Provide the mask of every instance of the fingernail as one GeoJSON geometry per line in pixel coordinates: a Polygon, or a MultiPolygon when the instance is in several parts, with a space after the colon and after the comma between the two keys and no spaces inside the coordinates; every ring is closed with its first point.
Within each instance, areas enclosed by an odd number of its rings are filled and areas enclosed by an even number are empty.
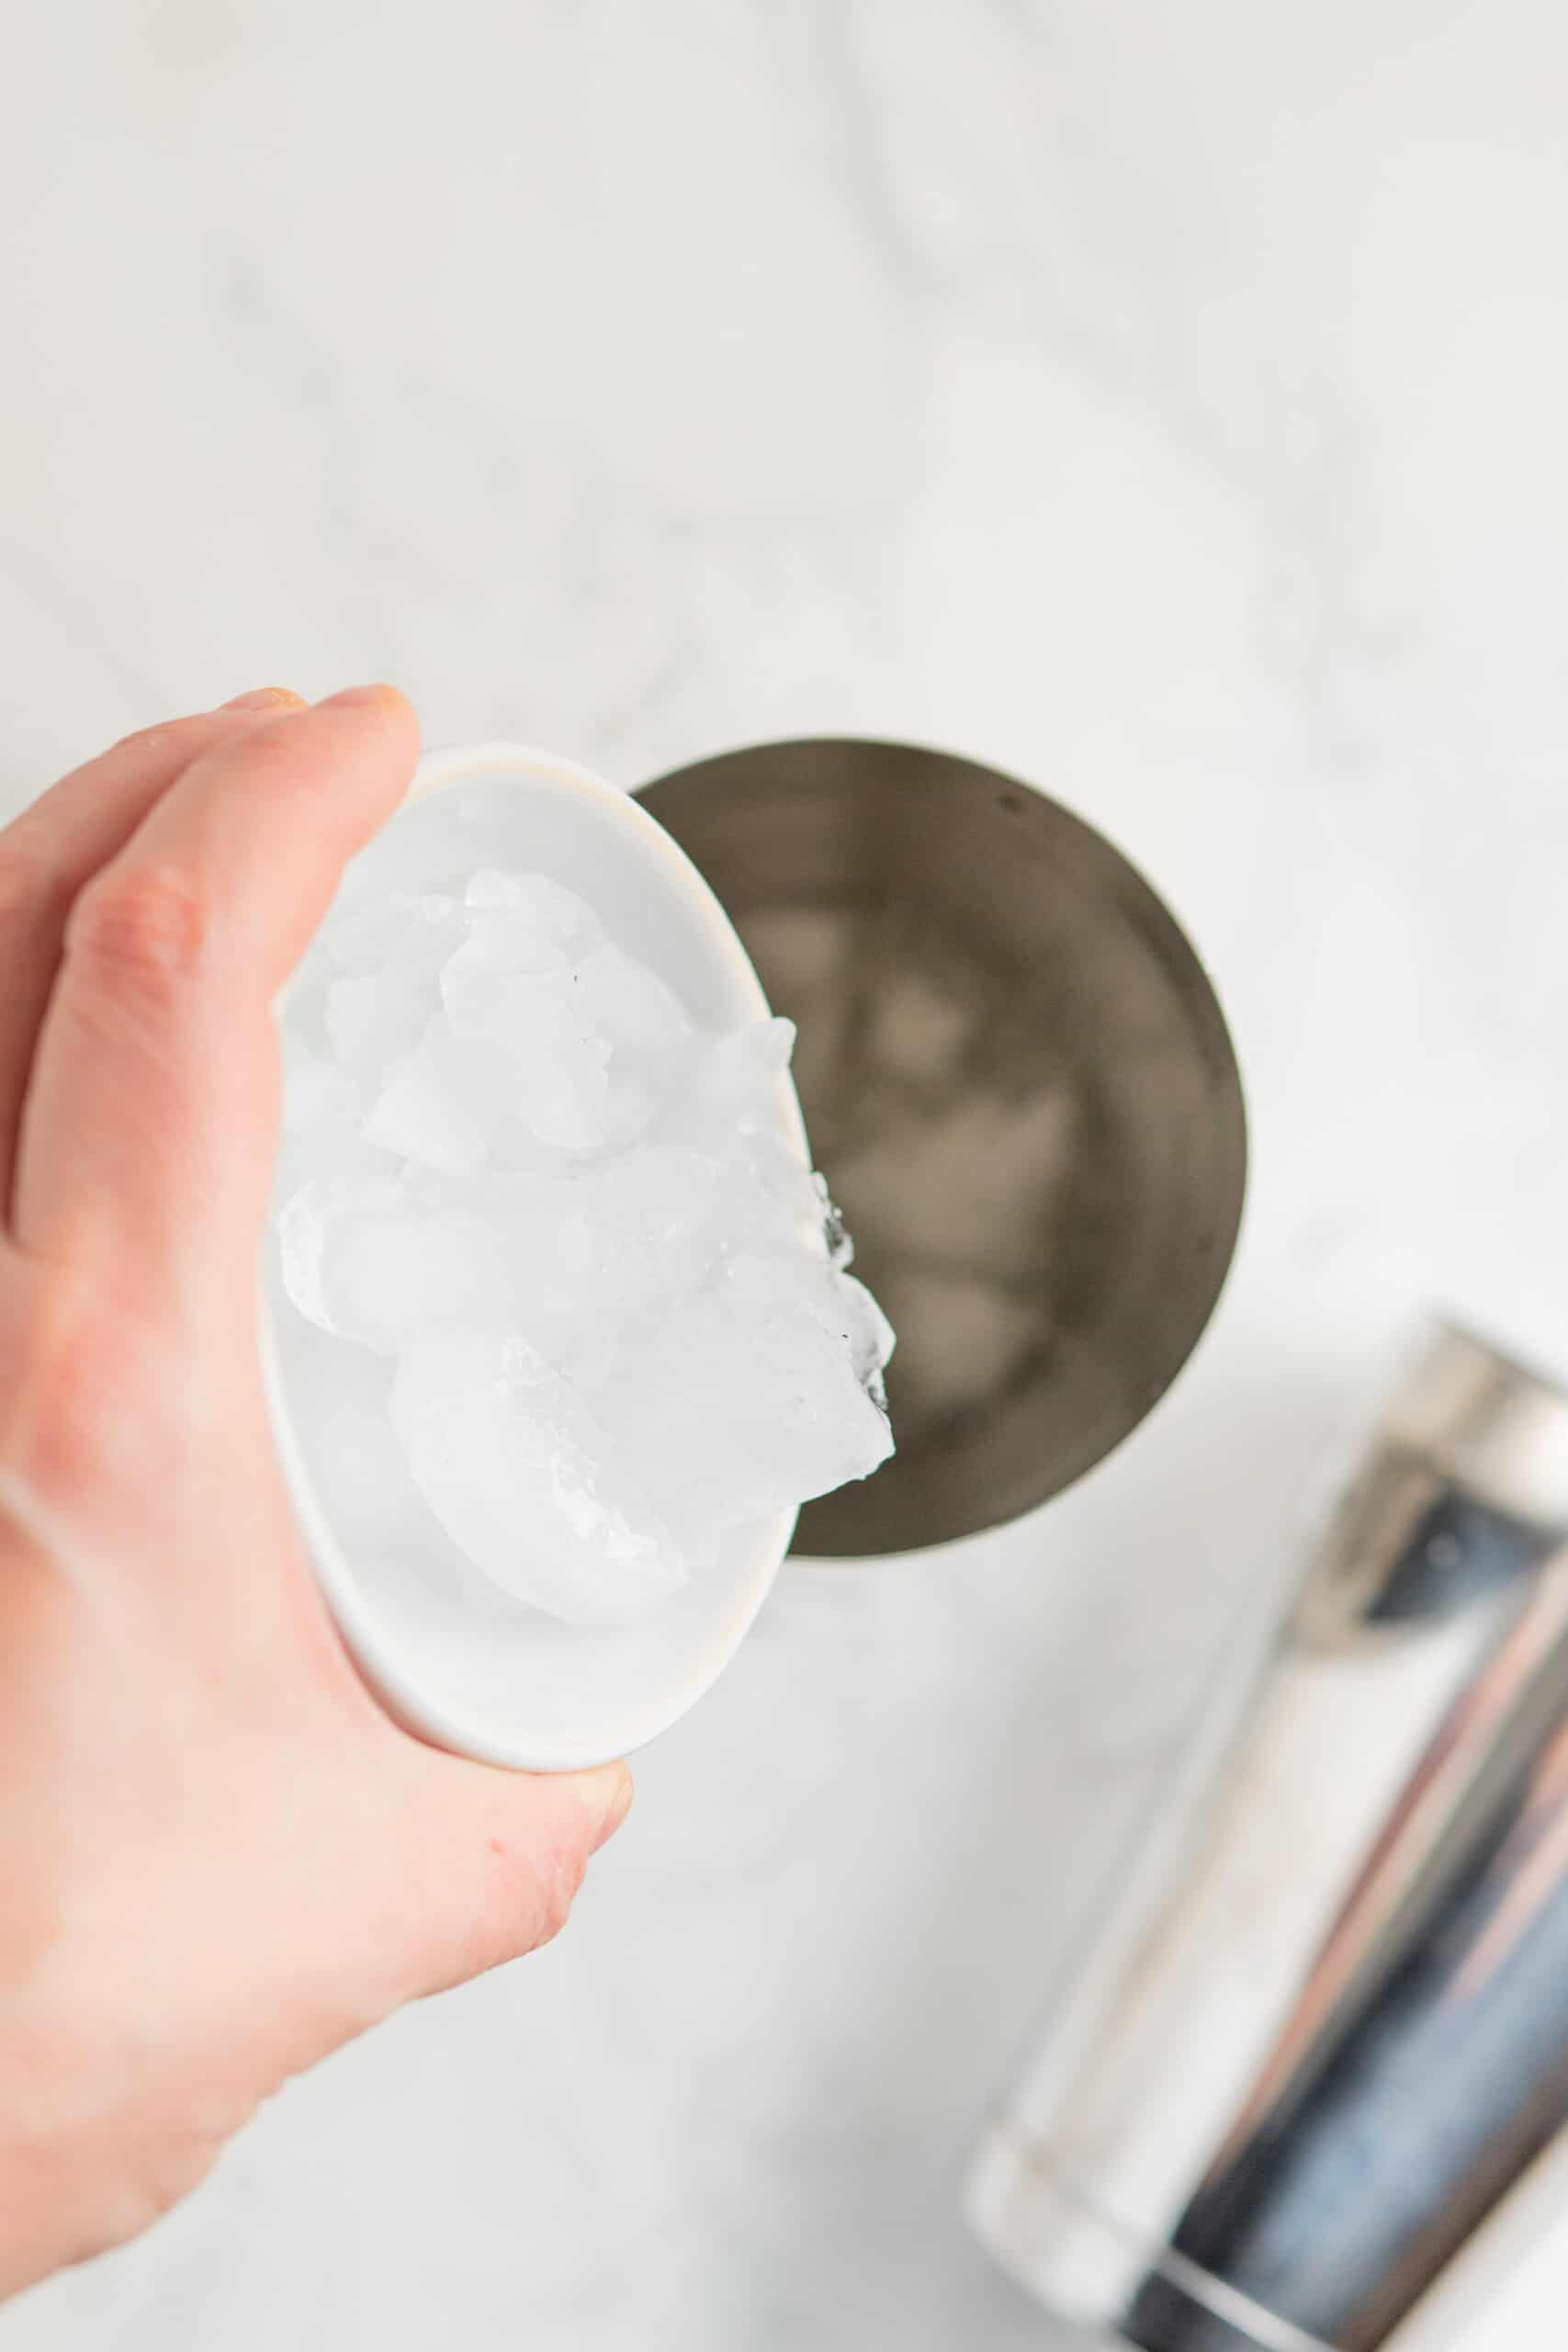
{"type": "Polygon", "coordinates": [[[290,689],[269,686],[242,694],[230,699],[220,707],[225,709],[261,710],[272,708],[299,708],[305,707],[304,698],[290,689]]]}
{"type": "Polygon", "coordinates": [[[402,701],[398,688],[384,683],[374,683],[341,690],[322,699],[317,707],[358,707],[402,701]]]}
{"type": "Polygon", "coordinates": [[[594,1850],[598,1850],[612,1838],[626,1817],[636,1790],[629,1771],[623,1770],[621,1783],[604,1816],[595,1840],[594,1850]]]}

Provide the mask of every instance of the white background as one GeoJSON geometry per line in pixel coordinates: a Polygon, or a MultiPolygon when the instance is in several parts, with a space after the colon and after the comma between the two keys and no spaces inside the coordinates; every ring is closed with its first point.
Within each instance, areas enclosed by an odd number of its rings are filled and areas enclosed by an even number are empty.
{"type": "Polygon", "coordinates": [[[0,2320],[0,2352],[547,2347],[547,2352],[1005,2352],[1066,2343],[966,2242],[955,2206],[965,2146],[1130,1828],[1159,1790],[1229,1625],[1279,1581],[1408,1307],[1431,1298],[1566,1363],[1563,871],[1568,854],[1568,344],[1562,311],[1568,21],[1550,0],[665,0],[87,1],[17,17],[0,104],[0,797],[13,805],[115,732],[271,681],[311,694],[384,673],[413,694],[430,737],[541,741],[626,780],[751,737],[847,729],[919,737],[1010,766],[1063,797],[1131,851],[1191,925],[1234,1014],[1256,1125],[1254,1201],[1238,1274],[1199,1363],[1146,1429],[1069,1498],[1003,1539],[898,1568],[788,1569],[753,1640],[713,1698],[641,1761],[635,1814],[547,1954],[398,2020],[278,2099],[197,2195],[140,2245],[26,2297],[0,2320]]]}

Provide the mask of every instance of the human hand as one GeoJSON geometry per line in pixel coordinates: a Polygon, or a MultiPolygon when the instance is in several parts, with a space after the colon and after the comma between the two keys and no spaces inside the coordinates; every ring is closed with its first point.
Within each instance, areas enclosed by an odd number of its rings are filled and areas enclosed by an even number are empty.
{"type": "Polygon", "coordinates": [[[418,748],[414,714],[390,688],[367,688],[313,707],[273,691],[130,738],[59,783],[0,836],[0,2294],[138,2232],[204,2175],[223,2143],[280,2083],[400,2005],[535,1947],[561,1925],[592,1850],[619,1824],[631,1792],[623,1765],[572,1776],[515,1776],[427,1748],[392,1724],[354,1674],[310,1577],[275,1456],[257,1363],[256,1264],[276,1132],[278,1077],[270,1004],[323,912],[345,861],[399,803],[418,748]]]}

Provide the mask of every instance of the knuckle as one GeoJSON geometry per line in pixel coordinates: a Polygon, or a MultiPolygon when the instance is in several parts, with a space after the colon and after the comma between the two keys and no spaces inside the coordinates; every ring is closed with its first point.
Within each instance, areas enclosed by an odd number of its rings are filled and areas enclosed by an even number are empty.
{"type": "Polygon", "coordinates": [[[87,888],[76,903],[68,930],[67,953],[92,968],[104,970],[119,983],[164,989],[187,976],[201,962],[208,936],[208,910],[192,876],[175,865],[141,865],[111,870],[87,888]]]}
{"type": "Polygon", "coordinates": [[[45,1494],[69,1492],[100,1469],[128,1393],[135,1394],[146,1376],[146,1366],[138,1363],[124,1324],[106,1306],[95,1284],[62,1278],[39,1285],[26,1316],[19,1341],[28,1376],[11,1396],[3,1450],[8,1461],[45,1494]]]}

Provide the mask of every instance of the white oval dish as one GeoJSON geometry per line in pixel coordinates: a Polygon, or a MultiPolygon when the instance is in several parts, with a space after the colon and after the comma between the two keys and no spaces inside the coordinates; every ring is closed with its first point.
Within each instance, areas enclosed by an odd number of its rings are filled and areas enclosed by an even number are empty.
{"type": "MultiPolygon", "coordinates": [[[[350,1389],[357,1376],[376,1377],[376,1360],[314,1331],[279,1292],[269,1248],[260,1330],[264,1377],[282,1466],[316,1572],[348,1649],[375,1694],[408,1728],[441,1746],[513,1769],[558,1770],[596,1764],[641,1746],[681,1716],[716,1679],[750,1627],[789,1546],[795,1514],[780,1513],[732,1534],[715,1566],[694,1572],[690,1585],[658,1616],[614,1629],[566,1625],[511,1600],[448,1545],[434,1520],[415,1521],[418,1543],[398,1542],[390,1518],[383,1539],[345,1544],[333,1522],[333,1494],[351,1495],[362,1523],[400,1473],[389,1428],[380,1452],[371,1413],[355,1424],[350,1389]],[[365,1445],[333,1448],[331,1427],[363,1427],[365,1445]]],[[[588,899],[619,944],[661,974],[703,1025],[724,1029],[766,1017],[769,1008],[755,972],[720,903],[682,851],[637,801],[578,765],[531,749],[501,743],[430,752],[420,763],[404,806],[350,871],[418,867],[420,808],[437,796],[466,795],[459,822],[473,829],[473,862],[552,874],[588,899]]],[[[808,1152],[797,1098],[786,1077],[777,1090],[778,1134],[804,1159],[808,1152]]]]}

